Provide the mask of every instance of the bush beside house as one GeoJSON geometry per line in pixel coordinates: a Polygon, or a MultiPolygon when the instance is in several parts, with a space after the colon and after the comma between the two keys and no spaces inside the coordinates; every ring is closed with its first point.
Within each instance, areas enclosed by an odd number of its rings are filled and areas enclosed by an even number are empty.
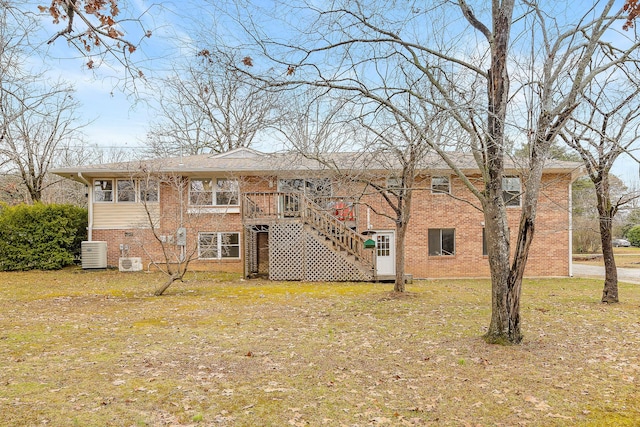
{"type": "Polygon", "coordinates": [[[636,225],[629,230],[626,235],[628,239],[632,246],[640,247],[640,225],[636,225]]]}
{"type": "Polygon", "coordinates": [[[0,270],[5,271],[28,270],[38,269],[45,270],[55,270],[71,264],[79,257],[81,249],[81,242],[87,239],[87,209],[69,205],[46,205],[42,204],[28,205],[24,204],[10,207],[6,206],[0,207],[0,270]]]}

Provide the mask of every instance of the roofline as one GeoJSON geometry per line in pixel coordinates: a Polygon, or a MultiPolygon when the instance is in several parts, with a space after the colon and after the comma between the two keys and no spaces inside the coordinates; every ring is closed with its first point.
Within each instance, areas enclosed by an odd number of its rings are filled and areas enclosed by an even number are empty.
{"type": "MultiPolygon", "coordinates": [[[[224,169],[206,168],[166,168],[151,174],[174,174],[184,176],[199,176],[216,174],[248,176],[252,175],[261,176],[269,175],[273,176],[296,175],[300,176],[306,173],[331,173],[330,169],[264,169],[260,170],[252,169],[241,169],[232,171],[224,169]]],[[[103,177],[121,177],[140,176],[142,172],[129,170],[117,170],[109,168],[60,168],[49,171],[59,176],[84,183],[89,179],[103,177]]],[[[583,165],[576,167],[551,167],[543,169],[543,174],[570,174],[572,181],[586,174],[583,165]]],[[[421,169],[420,172],[433,175],[434,173],[454,175],[453,171],[449,168],[432,168],[428,169],[421,169]]],[[[475,168],[460,169],[466,175],[480,174],[479,169],[475,168]]],[[[521,174],[521,170],[517,168],[505,168],[505,174],[521,174]]],[[[373,169],[368,172],[389,175],[392,171],[385,169],[373,169]]]]}

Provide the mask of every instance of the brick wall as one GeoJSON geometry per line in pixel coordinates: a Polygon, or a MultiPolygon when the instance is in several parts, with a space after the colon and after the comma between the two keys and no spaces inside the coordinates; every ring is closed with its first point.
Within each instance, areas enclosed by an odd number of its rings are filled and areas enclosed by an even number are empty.
{"type": "MultiPolygon", "coordinates": [[[[459,179],[451,177],[451,196],[444,194],[432,194],[430,190],[430,177],[424,177],[416,182],[416,191],[413,197],[410,223],[406,238],[406,272],[417,278],[464,277],[489,277],[488,258],[482,254],[482,236],[484,224],[484,217],[482,212],[472,205],[478,206],[478,202],[470,193],[459,179]],[[455,256],[428,256],[428,229],[451,228],[455,229],[455,256]]],[[[543,179],[543,184],[539,200],[536,229],[525,274],[529,276],[567,276],[569,272],[569,222],[568,203],[570,175],[546,175],[543,179]]],[[[519,207],[508,207],[508,219],[512,249],[516,242],[521,210],[519,207]]],[[[379,230],[395,230],[395,224],[389,219],[371,213],[371,228],[379,230]]],[[[359,226],[366,227],[366,207],[361,207],[359,226]]],[[[370,196],[369,201],[375,206],[384,206],[381,197],[370,196]]],[[[385,206],[384,212],[391,214],[391,210],[385,206]]]]}
{"type": "MultiPolygon", "coordinates": [[[[482,232],[484,219],[482,212],[474,207],[479,204],[458,178],[451,177],[452,197],[444,194],[431,194],[429,176],[417,180],[412,207],[410,224],[406,240],[406,272],[418,278],[461,277],[489,277],[488,258],[482,255],[482,232]],[[455,228],[455,256],[428,256],[428,232],[429,228],[455,228]]],[[[538,206],[538,215],[535,234],[526,271],[527,276],[567,276],[569,272],[569,221],[568,204],[570,176],[545,174],[538,206]]],[[[197,236],[199,232],[241,232],[241,257],[244,252],[241,217],[239,213],[211,213],[183,214],[183,222],[187,229],[187,253],[196,252],[192,268],[199,270],[242,272],[244,260],[197,260],[197,236]]],[[[109,266],[117,267],[118,259],[121,255],[120,244],[128,246],[128,251],[123,255],[141,257],[145,268],[149,266],[151,259],[162,260],[160,244],[152,237],[151,230],[147,229],[93,229],[93,240],[107,240],[109,266]]],[[[161,213],[158,234],[166,236],[174,236],[180,217],[178,192],[174,186],[162,185],[160,196],[161,213]]],[[[375,230],[395,230],[395,225],[391,219],[376,214],[365,206],[361,205],[357,207],[359,231],[365,230],[369,225],[375,230]]],[[[240,180],[241,192],[277,191],[277,179],[272,177],[247,177],[240,180]]],[[[520,212],[519,207],[509,207],[508,212],[512,246],[515,245],[520,212]]],[[[394,216],[389,208],[379,195],[372,194],[363,198],[378,210],[394,216]]],[[[165,247],[172,255],[178,252],[178,246],[166,243],[165,247]]],[[[187,191],[183,191],[183,206],[187,205],[187,191]]]]}

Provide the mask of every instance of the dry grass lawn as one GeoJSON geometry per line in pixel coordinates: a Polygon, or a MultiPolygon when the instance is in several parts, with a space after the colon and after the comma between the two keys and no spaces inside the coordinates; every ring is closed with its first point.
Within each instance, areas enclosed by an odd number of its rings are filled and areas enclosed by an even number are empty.
{"type": "Polygon", "coordinates": [[[405,297],[393,296],[389,284],[317,283],[284,283],[242,280],[229,276],[203,275],[173,286],[163,298],[150,295],[163,278],[159,274],[67,271],[59,272],[0,273],[0,424],[4,426],[398,426],[607,426],[640,426],[640,286],[620,285],[621,304],[600,305],[601,281],[570,279],[526,281],[522,303],[524,344],[510,347],[487,345],[480,339],[489,321],[489,281],[414,281],[405,297]]]}
{"type": "MultiPolygon", "coordinates": [[[[640,269],[640,248],[634,247],[628,247],[626,248],[614,248],[614,255],[617,268],[636,268],[640,269]]],[[[594,254],[590,255],[574,255],[574,262],[577,262],[581,264],[604,266],[602,254],[594,254]]]]}

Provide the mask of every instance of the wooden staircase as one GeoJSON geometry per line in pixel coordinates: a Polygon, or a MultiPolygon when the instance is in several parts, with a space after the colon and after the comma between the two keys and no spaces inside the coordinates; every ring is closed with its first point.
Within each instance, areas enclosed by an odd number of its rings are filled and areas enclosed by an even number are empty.
{"type": "MultiPolygon", "coordinates": [[[[354,231],[345,221],[335,215],[336,209],[324,208],[301,193],[270,192],[272,193],[244,193],[241,198],[242,212],[242,218],[245,226],[290,223],[302,223],[307,233],[314,235],[315,240],[322,240],[332,251],[340,254],[346,260],[359,270],[370,280],[375,280],[375,266],[374,249],[365,249],[364,243],[367,238],[354,231]]],[[[332,206],[332,201],[322,200],[328,206],[332,206]]],[[[270,242],[270,245],[278,243],[270,242]]]]}

